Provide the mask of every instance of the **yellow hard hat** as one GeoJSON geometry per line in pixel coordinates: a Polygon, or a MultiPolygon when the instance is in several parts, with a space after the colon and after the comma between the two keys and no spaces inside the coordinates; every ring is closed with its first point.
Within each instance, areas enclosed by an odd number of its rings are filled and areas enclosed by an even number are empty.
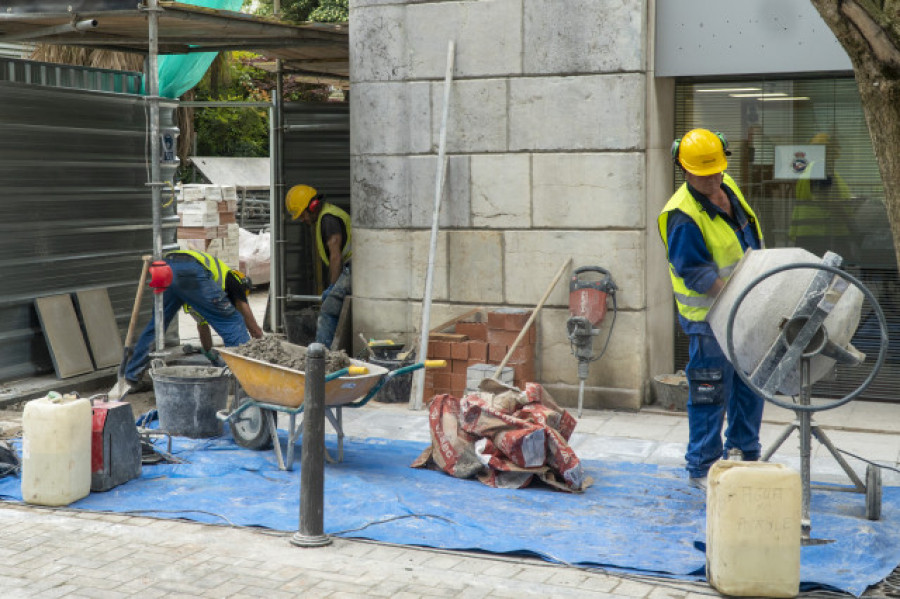
{"type": "Polygon", "coordinates": [[[811,138],[809,142],[810,144],[823,145],[830,143],[830,135],[827,133],[821,132],[816,134],[811,138]]]}
{"type": "Polygon", "coordinates": [[[311,202],[318,194],[316,189],[307,185],[295,185],[290,189],[286,195],[285,202],[286,208],[291,215],[292,220],[296,220],[309,206],[311,202]]]}
{"type": "Polygon", "coordinates": [[[699,176],[707,176],[722,172],[727,169],[727,142],[723,135],[706,129],[695,129],[690,131],[673,144],[673,156],[687,172],[699,176]]]}

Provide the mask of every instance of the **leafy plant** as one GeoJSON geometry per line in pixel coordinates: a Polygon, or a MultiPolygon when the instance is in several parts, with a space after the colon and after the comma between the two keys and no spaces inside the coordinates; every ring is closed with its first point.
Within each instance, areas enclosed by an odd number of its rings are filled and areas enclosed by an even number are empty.
{"type": "Polygon", "coordinates": [[[348,0],[321,0],[318,7],[310,13],[309,18],[313,21],[327,23],[344,22],[348,22],[349,11],[348,0]]]}
{"type": "MultiPolygon", "coordinates": [[[[300,23],[310,21],[334,23],[332,22],[347,22],[349,15],[348,0],[281,0],[281,18],[287,21],[300,23]]],[[[273,14],[273,0],[260,0],[256,2],[245,2],[245,6],[249,8],[255,7],[256,14],[267,15],[273,14]]]]}

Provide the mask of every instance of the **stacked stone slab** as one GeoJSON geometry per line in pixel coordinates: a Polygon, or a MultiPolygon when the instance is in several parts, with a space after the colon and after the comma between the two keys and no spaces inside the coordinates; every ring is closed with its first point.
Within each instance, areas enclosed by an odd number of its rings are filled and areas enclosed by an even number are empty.
{"type": "MultiPolygon", "coordinates": [[[[531,311],[501,309],[487,312],[485,318],[477,321],[461,321],[452,326],[452,335],[435,334],[435,338],[429,340],[428,358],[446,360],[448,364],[446,368],[427,371],[425,379],[425,398],[429,399],[435,395],[447,393],[460,397],[477,386],[477,373],[485,373],[491,378],[497,366],[503,361],[530,316],[531,311]],[[489,369],[478,368],[489,364],[489,369]]],[[[537,339],[536,326],[532,323],[511,355],[500,377],[501,381],[523,388],[525,383],[535,381],[535,364],[537,339]]]]}
{"type": "Polygon", "coordinates": [[[180,225],[177,229],[177,240],[181,248],[205,252],[218,258],[230,266],[237,269],[239,262],[239,227],[236,222],[237,196],[235,186],[221,185],[186,184],[176,191],[177,209],[180,225]]]}

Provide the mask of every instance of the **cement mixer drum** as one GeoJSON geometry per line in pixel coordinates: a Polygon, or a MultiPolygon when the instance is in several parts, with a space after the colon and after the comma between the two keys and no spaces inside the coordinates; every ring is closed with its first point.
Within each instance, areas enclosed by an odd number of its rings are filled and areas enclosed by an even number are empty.
{"type": "MultiPolygon", "coordinates": [[[[732,333],[735,365],[746,373],[754,371],[781,335],[784,328],[799,324],[792,320],[814,278],[822,271],[814,268],[801,268],[779,272],[759,282],[742,300],[735,315],[732,333]]],[[[800,248],[779,248],[746,252],[708,313],[707,319],[719,344],[724,350],[727,346],[727,327],[732,308],[746,288],[762,275],[776,268],[792,264],[827,264],[829,260],[836,261],[830,266],[839,266],[841,258],[829,252],[824,259],[800,248]]],[[[859,324],[864,297],[862,291],[854,285],[849,285],[824,321],[822,328],[828,341],[852,354],[864,357],[849,343],[859,324]]],[[[836,360],[825,355],[817,354],[810,358],[810,384],[814,383],[828,375],[834,368],[836,360]]],[[[787,395],[797,395],[800,391],[800,372],[795,369],[779,385],[776,392],[787,395]]],[[[823,340],[821,333],[817,339],[823,340]]]]}

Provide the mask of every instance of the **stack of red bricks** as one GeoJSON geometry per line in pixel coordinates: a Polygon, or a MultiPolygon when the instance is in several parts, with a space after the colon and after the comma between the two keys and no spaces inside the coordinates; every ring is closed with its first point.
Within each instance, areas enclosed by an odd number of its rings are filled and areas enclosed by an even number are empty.
{"type": "MultiPolygon", "coordinates": [[[[459,398],[465,394],[467,383],[467,371],[470,366],[478,364],[500,365],[531,315],[529,310],[505,310],[488,311],[475,321],[461,321],[441,332],[433,332],[429,336],[428,358],[447,360],[447,368],[426,370],[424,397],[428,400],[435,395],[447,393],[459,398]]],[[[523,389],[526,382],[533,382],[535,378],[536,330],[533,322],[511,355],[506,365],[514,370],[514,385],[523,389]]]]}

